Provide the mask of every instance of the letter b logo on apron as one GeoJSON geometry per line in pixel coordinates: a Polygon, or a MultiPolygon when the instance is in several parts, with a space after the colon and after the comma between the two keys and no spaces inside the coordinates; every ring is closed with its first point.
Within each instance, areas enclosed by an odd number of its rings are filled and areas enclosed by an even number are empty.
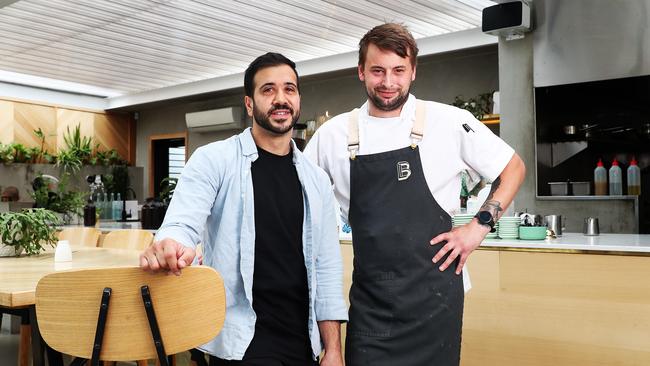
{"type": "Polygon", "coordinates": [[[407,179],[411,176],[410,164],[405,161],[401,161],[397,163],[397,175],[398,181],[403,181],[407,179]]]}

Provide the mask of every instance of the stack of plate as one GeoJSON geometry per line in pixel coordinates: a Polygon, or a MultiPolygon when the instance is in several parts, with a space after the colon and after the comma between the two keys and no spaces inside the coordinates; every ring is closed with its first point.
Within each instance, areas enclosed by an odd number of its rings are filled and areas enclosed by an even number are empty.
{"type": "Polygon", "coordinates": [[[503,239],[517,239],[519,235],[519,228],[521,221],[520,217],[514,216],[505,216],[500,218],[499,223],[498,236],[503,239]]]}
{"type": "MultiPolygon", "coordinates": [[[[452,221],[453,227],[456,227],[461,226],[467,224],[471,222],[475,215],[473,214],[459,214],[452,217],[452,221]]],[[[497,232],[498,232],[499,225],[498,221],[495,226],[497,230],[497,231],[493,232],[494,233],[488,233],[486,236],[487,239],[493,239],[497,237],[497,232]]]]}
{"type": "Polygon", "coordinates": [[[453,227],[455,227],[462,226],[471,222],[475,215],[473,214],[457,214],[452,217],[452,221],[453,227]]]}

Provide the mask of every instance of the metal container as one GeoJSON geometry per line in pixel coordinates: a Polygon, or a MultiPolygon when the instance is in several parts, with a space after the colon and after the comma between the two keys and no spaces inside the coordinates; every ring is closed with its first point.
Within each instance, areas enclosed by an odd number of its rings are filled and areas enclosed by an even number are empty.
{"type": "Polygon", "coordinates": [[[565,196],[569,195],[568,188],[569,190],[568,182],[549,182],[550,190],[552,196],[565,196]]]}
{"type": "Polygon", "coordinates": [[[590,189],[590,182],[571,182],[572,191],[573,195],[578,196],[587,196],[591,194],[590,189]]]}
{"type": "Polygon", "coordinates": [[[583,228],[583,234],[587,236],[598,236],[599,234],[599,225],[598,218],[590,217],[586,218],[585,217],[583,228]]]}
{"type": "Polygon", "coordinates": [[[560,215],[549,215],[545,216],[545,223],[547,228],[552,231],[555,236],[561,236],[562,234],[562,216],[560,215]]]}

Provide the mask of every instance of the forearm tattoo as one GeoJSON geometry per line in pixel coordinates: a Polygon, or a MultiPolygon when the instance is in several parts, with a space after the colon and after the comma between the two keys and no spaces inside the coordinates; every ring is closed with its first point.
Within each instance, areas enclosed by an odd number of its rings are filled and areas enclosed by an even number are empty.
{"type": "Polygon", "coordinates": [[[495,223],[496,223],[503,213],[503,209],[500,202],[493,199],[494,193],[499,187],[501,183],[501,178],[497,177],[493,182],[491,186],[491,189],[488,196],[482,206],[480,211],[487,211],[491,213],[495,223]]]}

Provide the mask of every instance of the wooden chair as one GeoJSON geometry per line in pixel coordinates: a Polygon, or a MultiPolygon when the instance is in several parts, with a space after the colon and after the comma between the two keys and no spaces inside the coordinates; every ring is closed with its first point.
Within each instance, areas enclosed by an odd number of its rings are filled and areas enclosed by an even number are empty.
{"type": "Polygon", "coordinates": [[[66,228],[59,232],[58,236],[59,240],[68,240],[71,245],[96,247],[98,244],[99,237],[101,233],[98,229],[90,227],[75,227],[73,228],[66,228]]]}
{"type": "Polygon", "coordinates": [[[93,269],[51,273],[41,279],[36,287],[36,313],[40,331],[45,342],[56,351],[84,359],[91,359],[94,365],[101,361],[125,361],[158,358],[162,366],[168,364],[167,355],[182,352],[208,342],[218,334],[222,327],[225,317],[225,292],[222,278],[213,268],[201,266],[185,268],[180,276],[169,276],[163,273],[150,274],[136,267],[125,268],[93,269]],[[151,315],[144,305],[147,301],[151,303],[160,337],[160,347],[154,346],[155,328],[149,320],[151,315]],[[144,292],[150,293],[150,300],[145,300],[144,292]],[[105,318],[102,334],[102,313],[105,318]],[[104,335],[98,341],[97,335],[104,335]],[[100,313],[100,308],[107,309],[100,313]]]}
{"type": "Polygon", "coordinates": [[[153,234],[146,230],[141,230],[134,229],[130,230],[119,230],[108,232],[100,246],[108,248],[143,250],[153,242],[153,234]]]}

